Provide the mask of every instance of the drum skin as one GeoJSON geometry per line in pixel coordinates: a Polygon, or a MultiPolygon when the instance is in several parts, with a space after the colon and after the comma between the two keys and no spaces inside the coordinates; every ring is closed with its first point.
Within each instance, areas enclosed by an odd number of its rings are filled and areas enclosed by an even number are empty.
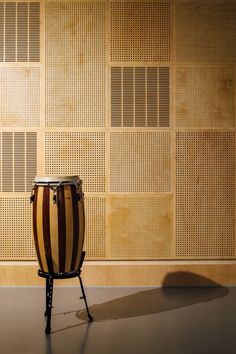
{"type": "Polygon", "coordinates": [[[73,272],[78,270],[84,241],[85,221],[83,198],[79,201],[75,184],[69,185],[62,185],[56,190],[56,195],[49,186],[41,185],[35,186],[34,190],[33,213],[33,230],[35,246],[39,265],[42,272],[53,274],[73,272]],[[56,196],[56,203],[54,203],[53,198],[54,193],[56,196]]]}

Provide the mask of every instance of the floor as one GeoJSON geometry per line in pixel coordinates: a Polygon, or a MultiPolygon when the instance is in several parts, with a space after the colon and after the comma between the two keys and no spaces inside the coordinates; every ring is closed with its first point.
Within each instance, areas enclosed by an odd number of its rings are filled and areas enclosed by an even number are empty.
{"type": "Polygon", "coordinates": [[[123,288],[117,287],[85,288],[90,309],[94,317],[94,322],[90,324],[87,323],[83,300],[79,300],[80,294],[80,288],[67,288],[55,287],[54,294],[52,324],[52,333],[48,337],[44,333],[44,303],[45,297],[44,288],[8,288],[0,287],[0,294],[1,307],[0,312],[0,354],[58,354],[62,353],[71,354],[186,354],[236,354],[236,287],[168,288],[123,288]]]}

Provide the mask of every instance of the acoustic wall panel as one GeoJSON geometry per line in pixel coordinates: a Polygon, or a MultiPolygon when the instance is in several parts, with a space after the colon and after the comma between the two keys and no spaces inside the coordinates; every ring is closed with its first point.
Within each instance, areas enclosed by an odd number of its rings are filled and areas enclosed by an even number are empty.
{"type": "Polygon", "coordinates": [[[79,175],[84,182],[83,188],[87,192],[105,192],[105,174],[106,176],[105,167],[105,132],[45,132],[45,174],[66,175],[79,175]]]}
{"type": "Polygon", "coordinates": [[[40,2],[1,2],[0,5],[0,61],[11,62],[40,62],[40,2]]]}
{"type": "Polygon", "coordinates": [[[1,151],[1,156],[0,175],[1,185],[0,192],[26,192],[31,190],[32,179],[36,176],[37,172],[37,132],[3,132],[0,133],[1,151]]]}
{"type": "Polygon", "coordinates": [[[40,68],[36,67],[26,67],[22,68],[18,67],[0,67],[0,126],[5,127],[38,127],[40,124],[40,68]]]}
{"type": "Polygon", "coordinates": [[[31,207],[29,202],[29,198],[25,197],[5,197],[0,197],[0,260],[32,260],[36,259],[31,231],[31,207]]]}
{"type": "Polygon", "coordinates": [[[175,13],[175,32],[176,60],[184,62],[235,62],[236,58],[236,44],[235,40],[236,34],[236,3],[222,2],[223,3],[212,2],[195,1],[193,2],[189,2],[176,4],[175,13]]]}
{"type": "Polygon", "coordinates": [[[170,124],[170,67],[111,67],[111,127],[168,127],[170,124]]]}
{"type": "Polygon", "coordinates": [[[113,192],[171,192],[171,137],[169,132],[111,132],[110,147],[110,191],[113,192]]]}
{"type": "Polygon", "coordinates": [[[104,2],[48,2],[46,5],[46,119],[46,127],[104,127],[106,123],[106,20],[106,7],[104,2]]]}
{"type": "Polygon", "coordinates": [[[235,132],[178,132],[176,138],[176,160],[177,166],[176,185],[177,189],[176,193],[176,215],[177,219],[176,242],[176,254],[180,257],[216,257],[225,258],[235,256],[235,132]]]}
{"type": "Polygon", "coordinates": [[[163,2],[144,2],[116,1],[110,3],[111,11],[110,15],[111,47],[111,61],[115,62],[170,62],[170,40],[171,32],[170,9],[170,4],[163,2]]]}
{"type": "Polygon", "coordinates": [[[199,67],[176,67],[176,127],[235,127],[235,68],[231,66],[199,67]]]}
{"type": "Polygon", "coordinates": [[[122,196],[112,196],[109,198],[110,204],[109,222],[110,232],[111,257],[120,258],[158,258],[171,257],[173,254],[173,233],[172,228],[173,224],[172,195],[163,195],[137,196],[124,195],[122,196]]]}
{"type": "Polygon", "coordinates": [[[91,258],[106,258],[106,198],[102,196],[93,196],[85,195],[85,216],[86,220],[85,225],[85,240],[84,249],[86,252],[86,257],[91,258]]]}

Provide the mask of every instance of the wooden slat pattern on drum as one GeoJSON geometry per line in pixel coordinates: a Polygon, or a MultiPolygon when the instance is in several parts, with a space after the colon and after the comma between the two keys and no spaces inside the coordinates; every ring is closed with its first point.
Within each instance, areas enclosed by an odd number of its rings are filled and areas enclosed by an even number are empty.
{"type": "Polygon", "coordinates": [[[169,127],[170,123],[170,67],[111,67],[111,127],[138,127],[142,128],[147,127],[169,127]]]}
{"type": "Polygon", "coordinates": [[[169,257],[173,256],[173,233],[172,229],[173,223],[173,212],[172,207],[173,195],[152,195],[148,196],[128,195],[124,196],[109,196],[110,208],[109,219],[111,251],[111,257],[128,259],[133,258],[148,258],[148,259],[169,257]]]}
{"type": "Polygon", "coordinates": [[[0,7],[0,57],[0,61],[11,62],[40,62],[40,2],[10,2],[1,2],[0,7]]]}
{"type": "Polygon", "coordinates": [[[106,198],[102,196],[90,196],[86,195],[85,198],[85,238],[84,249],[86,252],[86,257],[95,259],[100,258],[106,258],[106,198]]]}
{"type": "Polygon", "coordinates": [[[176,256],[181,257],[226,258],[235,256],[235,132],[178,132],[176,139],[177,149],[176,153],[177,163],[177,178],[176,185],[177,189],[176,212],[177,222],[176,239],[176,256]]]}
{"type": "Polygon", "coordinates": [[[64,175],[79,175],[84,182],[83,187],[84,191],[93,192],[105,192],[105,132],[45,132],[45,174],[64,175]]]}
{"type": "Polygon", "coordinates": [[[171,138],[169,132],[111,132],[110,150],[110,170],[111,174],[110,189],[111,192],[171,192],[171,138]]]}
{"type": "Polygon", "coordinates": [[[197,66],[191,67],[181,66],[176,68],[176,126],[179,127],[231,127],[235,127],[235,69],[233,66],[205,67],[197,66]]]}
{"type": "MultiPolygon", "coordinates": [[[[73,249],[73,235],[74,229],[73,220],[72,199],[72,197],[71,186],[64,186],[65,204],[65,210],[66,230],[66,257],[65,268],[65,272],[69,272],[71,269],[71,264],[73,249]]],[[[50,223],[53,224],[53,221],[50,223]]]]}
{"type": "Polygon", "coordinates": [[[0,67],[0,74],[0,126],[5,127],[38,127],[40,124],[40,68],[32,67],[23,68],[11,67],[0,67]]]}
{"type": "Polygon", "coordinates": [[[0,260],[35,260],[36,258],[33,242],[31,231],[31,225],[32,219],[31,208],[28,197],[1,197],[0,200],[0,260]]]}
{"type": "Polygon", "coordinates": [[[50,198],[49,196],[50,204],[50,211],[49,209],[50,214],[49,219],[50,217],[50,233],[51,245],[52,263],[54,272],[58,273],[59,271],[59,255],[58,226],[58,210],[57,205],[53,203],[53,191],[54,190],[50,189],[50,198]]]}
{"type": "Polygon", "coordinates": [[[111,16],[110,20],[111,42],[111,62],[121,62],[125,61],[130,62],[166,62],[170,61],[170,36],[171,32],[170,11],[170,4],[162,2],[146,2],[116,1],[111,3],[111,16]]]}
{"type": "Polygon", "coordinates": [[[105,115],[106,105],[106,37],[105,30],[106,26],[105,15],[106,7],[105,2],[52,2],[46,3],[46,118],[46,127],[103,127],[107,124],[105,115]]]}
{"type": "Polygon", "coordinates": [[[235,40],[236,34],[236,3],[224,3],[195,1],[192,2],[176,4],[175,17],[176,30],[175,32],[176,60],[184,62],[235,62],[236,58],[236,44],[235,40]]]}
{"type": "Polygon", "coordinates": [[[43,193],[44,191],[42,187],[38,187],[37,198],[37,205],[36,214],[37,230],[38,242],[39,250],[41,258],[41,262],[43,267],[42,271],[47,272],[49,271],[47,262],[47,258],[45,246],[44,235],[44,227],[45,229],[43,222],[43,193]]]}

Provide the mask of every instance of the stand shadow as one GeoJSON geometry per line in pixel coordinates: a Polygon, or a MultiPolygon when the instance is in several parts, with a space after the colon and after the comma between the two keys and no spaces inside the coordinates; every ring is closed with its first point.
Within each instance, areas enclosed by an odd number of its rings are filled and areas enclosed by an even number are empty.
{"type": "MultiPolygon", "coordinates": [[[[228,289],[202,276],[193,273],[185,272],[176,272],[174,273],[169,273],[164,279],[161,288],[157,288],[141,291],[134,294],[111,300],[103,303],[90,306],[90,310],[95,322],[142,316],[168,311],[196,304],[202,302],[208,302],[218,298],[225,297],[228,293],[228,289]],[[190,278],[192,285],[198,285],[193,287],[185,287],[190,278]],[[176,286],[181,283],[181,287],[176,286]],[[208,285],[206,286],[197,286],[199,285],[208,285]]],[[[87,321],[87,314],[85,309],[76,313],[76,317],[81,320],[87,321]]]]}

